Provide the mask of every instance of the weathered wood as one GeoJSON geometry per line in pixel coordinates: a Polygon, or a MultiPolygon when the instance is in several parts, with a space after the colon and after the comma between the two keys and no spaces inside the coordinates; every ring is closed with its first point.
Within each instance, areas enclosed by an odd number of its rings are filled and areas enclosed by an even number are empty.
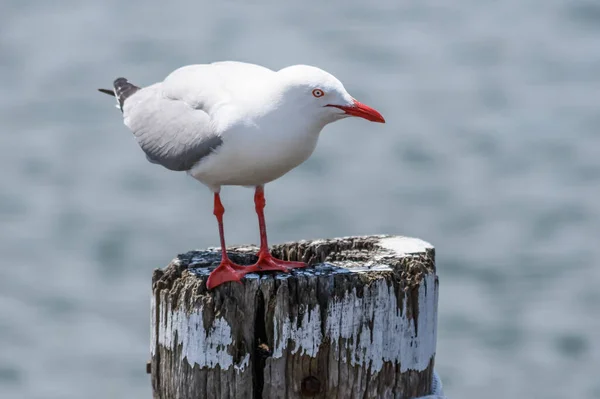
{"type": "MultiPolygon", "coordinates": [[[[290,243],[272,247],[274,255],[287,260],[303,260],[314,266],[287,274],[248,274],[241,284],[228,283],[208,292],[205,284],[209,272],[219,263],[219,250],[195,251],[180,255],[163,270],[156,270],[153,277],[151,369],[154,398],[166,399],[235,398],[293,399],[298,398],[410,398],[430,394],[436,345],[438,286],[432,246],[418,239],[388,236],[370,236],[290,243]]],[[[256,261],[254,246],[229,249],[232,260],[241,264],[250,264],[256,261]]]]}

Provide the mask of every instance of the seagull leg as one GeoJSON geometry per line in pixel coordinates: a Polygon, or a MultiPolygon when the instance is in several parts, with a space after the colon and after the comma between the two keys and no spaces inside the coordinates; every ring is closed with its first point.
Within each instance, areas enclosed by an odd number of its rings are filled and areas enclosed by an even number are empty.
{"type": "Polygon", "coordinates": [[[230,260],[227,254],[224,236],[223,220],[224,208],[221,202],[219,193],[214,193],[214,214],[217,218],[219,229],[222,257],[221,261],[218,267],[211,272],[206,284],[208,289],[211,289],[219,285],[229,281],[235,281],[239,283],[240,279],[246,274],[252,270],[248,268],[234,263],[230,260]]]}
{"type": "Polygon", "coordinates": [[[291,270],[289,269],[306,267],[308,265],[303,262],[298,262],[286,261],[274,258],[271,254],[268,247],[266,227],[264,216],[264,208],[266,203],[264,195],[264,186],[256,186],[254,199],[256,212],[258,216],[261,242],[258,254],[258,260],[256,264],[250,267],[255,271],[277,271],[288,272],[291,270]]]}

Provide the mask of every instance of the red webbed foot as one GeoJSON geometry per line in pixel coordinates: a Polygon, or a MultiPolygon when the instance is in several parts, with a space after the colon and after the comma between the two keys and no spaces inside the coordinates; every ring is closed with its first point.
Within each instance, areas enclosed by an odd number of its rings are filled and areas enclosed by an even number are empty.
{"type": "Polygon", "coordinates": [[[227,258],[222,260],[218,267],[211,272],[208,279],[206,284],[208,289],[212,289],[226,282],[233,281],[237,282],[241,284],[240,281],[243,276],[251,271],[248,267],[237,265],[227,258]]]}
{"type": "Polygon", "coordinates": [[[292,269],[299,268],[303,268],[307,266],[307,264],[303,262],[290,261],[286,261],[275,258],[267,251],[262,251],[258,253],[259,258],[258,261],[253,265],[249,267],[252,272],[277,271],[289,273],[292,269]]]}

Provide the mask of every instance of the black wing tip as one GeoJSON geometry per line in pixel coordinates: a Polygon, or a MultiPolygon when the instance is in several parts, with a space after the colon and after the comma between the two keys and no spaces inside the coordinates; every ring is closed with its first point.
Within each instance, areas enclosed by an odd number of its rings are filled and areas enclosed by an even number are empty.
{"type": "Polygon", "coordinates": [[[123,110],[123,105],[126,99],[132,95],[140,89],[139,87],[132,84],[124,77],[120,77],[114,80],[114,91],[115,95],[118,100],[121,110],[123,110]]]}
{"type": "Polygon", "coordinates": [[[98,88],[100,89],[96,89],[100,92],[108,95],[115,96],[115,94],[113,90],[98,88]]]}

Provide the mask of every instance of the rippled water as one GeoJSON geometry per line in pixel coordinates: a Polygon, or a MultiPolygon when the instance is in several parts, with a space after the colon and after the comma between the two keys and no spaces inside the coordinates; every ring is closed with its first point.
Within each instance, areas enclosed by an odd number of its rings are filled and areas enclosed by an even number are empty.
{"type": "MultiPolygon", "coordinates": [[[[298,63],[315,64],[337,75],[355,97],[380,110],[388,122],[385,126],[349,119],[327,127],[311,160],[267,188],[267,218],[272,242],[381,232],[420,237],[436,245],[441,286],[437,367],[451,398],[583,397],[600,399],[600,291],[600,111],[600,4],[592,0],[541,0],[493,2],[463,0],[442,5],[440,1],[355,1],[278,3],[119,1],[39,1],[3,0],[0,4],[0,252],[0,398],[99,398],[150,397],[150,383],[144,367],[149,355],[149,303],[151,270],[166,265],[178,252],[219,244],[208,190],[190,178],[147,163],[110,100],[94,91],[122,75],[141,85],[153,83],[181,65],[228,59],[245,60],[276,68],[298,63]]],[[[223,191],[229,244],[258,242],[251,190],[229,187],[223,191]]]]}

